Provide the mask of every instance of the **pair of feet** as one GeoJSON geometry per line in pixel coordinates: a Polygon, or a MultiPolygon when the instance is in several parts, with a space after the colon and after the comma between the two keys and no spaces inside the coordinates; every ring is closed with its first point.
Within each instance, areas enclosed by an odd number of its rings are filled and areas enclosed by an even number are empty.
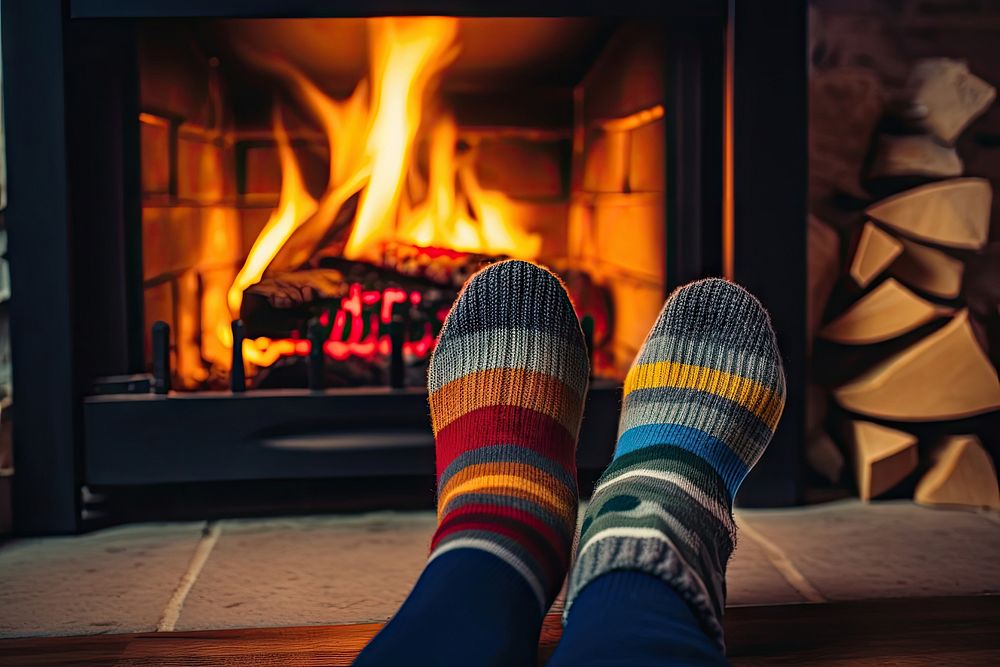
{"type": "MultiPolygon", "coordinates": [[[[535,608],[529,616],[542,618],[569,575],[565,615],[570,618],[576,601],[588,586],[611,572],[637,572],[662,581],[684,601],[707,636],[721,646],[726,564],[734,546],[733,496],[769,442],[784,407],[784,376],[768,314],[751,294],[731,283],[713,278],[680,288],[670,296],[627,375],[615,458],[600,479],[584,518],[574,561],[570,569],[578,512],[575,454],[589,375],[589,362],[580,326],[563,285],[553,274],[531,263],[508,261],[488,266],[469,280],[449,314],[430,364],[428,387],[437,454],[439,524],[432,542],[428,571],[440,560],[454,566],[454,555],[474,552],[525,585],[535,608]]],[[[427,571],[410,598],[427,597],[427,571]]],[[[408,602],[386,630],[407,612],[408,602]]]]}

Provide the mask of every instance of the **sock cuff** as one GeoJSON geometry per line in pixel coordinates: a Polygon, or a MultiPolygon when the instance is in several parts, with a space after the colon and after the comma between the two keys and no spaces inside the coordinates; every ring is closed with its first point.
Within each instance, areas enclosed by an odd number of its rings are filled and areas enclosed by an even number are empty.
{"type": "Polygon", "coordinates": [[[592,541],[578,555],[570,581],[563,616],[563,624],[567,621],[574,602],[586,587],[607,574],[626,571],[643,573],[657,578],[669,585],[692,609],[706,633],[725,651],[724,631],[722,624],[722,610],[716,607],[715,600],[724,598],[724,592],[712,591],[724,586],[724,581],[703,581],[697,570],[684,560],[677,549],[664,534],[634,530],[633,535],[620,534],[592,541]]]}

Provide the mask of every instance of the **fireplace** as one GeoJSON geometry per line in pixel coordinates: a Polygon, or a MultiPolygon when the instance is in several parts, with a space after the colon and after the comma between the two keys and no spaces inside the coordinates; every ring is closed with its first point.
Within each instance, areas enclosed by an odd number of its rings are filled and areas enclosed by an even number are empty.
{"type": "Polygon", "coordinates": [[[24,532],[74,530],[104,497],[142,498],[143,490],[277,480],[289,485],[321,479],[390,496],[395,480],[433,476],[433,450],[423,386],[427,360],[447,309],[467,276],[489,261],[510,257],[542,262],[564,277],[587,335],[594,373],[577,460],[584,475],[602,469],[614,446],[621,379],[670,288],[699,276],[727,274],[757,292],[772,312],[787,359],[791,394],[783,428],[741,499],[751,504],[787,504],[797,501],[805,301],[804,216],[804,9],[778,6],[752,16],[724,3],[614,6],[598,3],[586,17],[563,3],[469,10],[438,3],[388,3],[363,10],[317,3],[213,2],[192,4],[74,1],[4,4],[4,61],[20,64],[7,74],[7,114],[15,380],[16,519],[24,532]],[[758,87],[775,86],[764,109],[758,87]]]}

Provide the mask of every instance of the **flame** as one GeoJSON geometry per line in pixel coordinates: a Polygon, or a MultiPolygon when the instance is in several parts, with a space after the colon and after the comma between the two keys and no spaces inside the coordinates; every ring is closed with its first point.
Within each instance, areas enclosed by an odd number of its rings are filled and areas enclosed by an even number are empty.
{"type": "Polygon", "coordinates": [[[394,234],[394,215],[402,189],[406,169],[409,165],[414,141],[421,122],[425,95],[431,81],[456,57],[457,19],[448,17],[424,17],[420,18],[388,18],[373,20],[369,23],[370,31],[372,79],[375,83],[374,113],[366,147],[371,160],[372,169],[371,180],[360,203],[358,215],[344,251],[346,258],[378,260],[379,242],[390,240],[394,234]]]}
{"type": "MultiPolygon", "coordinates": [[[[442,109],[435,95],[437,80],[458,54],[458,20],[452,17],[389,17],[368,19],[370,73],[345,100],[332,99],[292,64],[260,53],[242,53],[246,60],[280,79],[319,124],[329,148],[329,172],[325,190],[317,200],[306,187],[280,112],[276,108],[273,123],[282,179],[278,203],[225,294],[213,288],[212,303],[202,307],[202,335],[212,335],[210,363],[228,369],[232,339],[228,320],[239,316],[244,290],[269,273],[298,269],[315,257],[316,252],[334,237],[342,239],[344,258],[379,263],[386,243],[536,259],[541,249],[541,236],[525,232],[516,207],[503,193],[482,188],[475,173],[476,145],[458,154],[459,133],[455,118],[442,109]],[[333,226],[346,206],[357,195],[357,211],[343,235],[333,226]],[[426,139],[428,151],[427,175],[422,174],[415,154],[426,139]]],[[[376,325],[389,315],[362,315],[359,304],[380,302],[384,308],[400,300],[420,301],[420,293],[369,292],[355,284],[334,316],[324,350],[333,359],[389,353],[389,339],[376,325]]],[[[259,338],[243,342],[243,355],[250,368],[270,365],[283,356],[308,354],[309,340],[259,338]]],[[[404,343],[406,355],[427,355],[434,340],[429,326],[418,339],[404,343]]],[[[191,363],[179,372],[192,376],[196,371],[191,363]]]]}
{"type": "MultiPolygon", "coordinates": [[[[231,314],[238,317],[244,290],[260,280],[268,266],[288,239],[317,209],[318,203],[307,191],[279,111],[276,106],[273,123],[282,177],[278,206],[272,213],[253,245],[245,262],[228,291],[227,300],[231,314]]],[[[227,326],[230,337],[228,347],[232,348],[231,333],[227,326]]]]}

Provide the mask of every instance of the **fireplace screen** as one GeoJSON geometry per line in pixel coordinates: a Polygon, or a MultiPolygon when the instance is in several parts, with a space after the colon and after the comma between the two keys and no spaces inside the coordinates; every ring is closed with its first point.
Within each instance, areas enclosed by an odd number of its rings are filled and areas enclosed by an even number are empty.
{"type": "MultiPolygon", "coordinates": [[[[368,19],[251,19],[146,23],[139,31],[143,281],[147,337],[155,321],[169,323],[173,388],[192,391],[228,387],[235,358],[254,389],[307,386],[308,360],[322,350],[324,387],[385,385],[394,348],[409,385],[422,385],[426,362],[449,307],[465,279],[485,263],[506,257],[533,260],[550,266],[564,278],[592,342],[595,375],[620,380],[663,301],[666,265],[663,33],[634,22],[576,18],[492,19],[433,17],[384,17],[368,19]]],[[[146,340],[147,363],[152,364],[152,340],[146,340]]]]}

